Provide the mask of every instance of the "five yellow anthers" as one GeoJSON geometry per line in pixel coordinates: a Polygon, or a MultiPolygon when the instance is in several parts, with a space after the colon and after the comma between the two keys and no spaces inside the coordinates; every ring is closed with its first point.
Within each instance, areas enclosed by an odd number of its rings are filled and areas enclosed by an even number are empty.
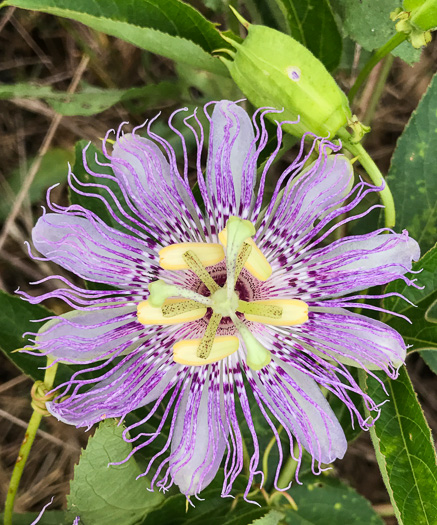
{"type": "Polygon", "coordinates": [[[216,335],[223,317],[230,318],[235,326],[247,352],[246,363],[252,370],[260,370],[271,362],[271,354],[253,333],[242,319],[241,314],[250,322],[276,326],[289,326],[301,324],[308,320],[308,304],[298,299],[276,299],[249,301],[240,300],[234,288],[243,267],[254,277],[261,281],[266,281],[272,274],[271,266],[252,238],[255,233],[253,223],[232,216],[218,236],[221,244],[209,243],[182,243],[169,245],[159,252],[161,268],[169,270],[191,270],[207,288],[210,293],[209,298],[192,290],[169,284],[161,280],[153,282],[149,285],[150,297],[137,306],[137,317],[139,322],[145,325],[167,325],[191,322],[204,318],[209,310],[210,314],[203,337],[178,341],[173,347],[173,358],[175,362],[190,366],[202,366],[221,361],[238,350],[240,345],[240,338],[232,335],[216,335]],[[221,288],[212,277],[207,268],[214,265],[226,259],[227,281],[221,288]]]}

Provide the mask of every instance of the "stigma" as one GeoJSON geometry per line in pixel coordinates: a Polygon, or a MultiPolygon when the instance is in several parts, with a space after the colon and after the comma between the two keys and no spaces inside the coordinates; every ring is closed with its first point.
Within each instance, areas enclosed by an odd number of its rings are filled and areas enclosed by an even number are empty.
{"type": "Polygon", "coordinates": [[[209,317],[203,338],[182,339],[173,345],[173,360],[180,364],[190,366],[201,366],[220,361],[241,349],[240,340],[245,344],[247,366],[254,370],[260,370],[271,362],[271,354],[252,333],[250,329],[251,323],[258,323],[276,326],[290,326],[306,322],[308,318],[308,304],[298,299],[275,299],[248,301],[241,299],[236,289],[238,280],[243,268],[258,281],[266,281],[272,274],[271,266],[252,238],[256,232],[252,222],[235,217],[230,217],[227,222],[226,227],[218,236],[220,243],[180,243],[167,246],[160,251],[160,265],[163,269],[179,271],[192,271],[205,286],[211,295],[207,296],[188,288],[169,284],[161,280],[152,282],[149,286],[150,295],[147,300],[140,303],[137,308],[137,320],[144,325],[164,325],[194,322],[209,317]],[[224,261],[226,265],[226,282],[220,287],[207,270],[224,261]],[[224,318],[231,321],[235,328],[235,335],[216,335],[224,318]]]}

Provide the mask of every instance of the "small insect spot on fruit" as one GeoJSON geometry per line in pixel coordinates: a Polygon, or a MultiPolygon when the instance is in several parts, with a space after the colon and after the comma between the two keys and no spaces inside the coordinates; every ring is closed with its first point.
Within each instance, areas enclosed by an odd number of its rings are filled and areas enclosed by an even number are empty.
{"type": "Polygon", "coordinates": [[[296,82],[298,82],[301,78],[301,71],[299,67],[295,66],[291,66],[287,68],[287,74],[290,79],[296,82]]]}

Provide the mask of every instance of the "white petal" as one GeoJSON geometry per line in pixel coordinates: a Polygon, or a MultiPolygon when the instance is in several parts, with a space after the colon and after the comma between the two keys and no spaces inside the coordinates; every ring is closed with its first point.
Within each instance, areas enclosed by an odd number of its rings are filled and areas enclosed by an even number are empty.
{"type": "Polygon", "coordinates": [[[226,446],[226,440],[222,433],[222,429],[218,428],[217,419],[223,419],[219,413],[221,408],[217,406],[208,387],[208,382],[201,386],[202,392],[200,402],[194,403],[194,408],[189,401],[189,392],[185,394],[178,412],[171,447],[171,468],[174,481],[179,487],[180,491],[187,496],[197,494],[207,486],[214,478],[219,468],[226,446]],[[192,419],[186,414],[193,408],[192,419]],[[190,460],[186,461],[189,456],[190,460]]]}
{"type": "Polygon", "coordinates": [[[418,260],[420,256],[420,248],[416,241],[408,236],[405,230],[402,234],[364,235],[350,238],[346,237],[331,246],[310,252],[306,255],[304,264],[312,273],[313,298],[322,293],[322,296],[336,296],[364,289],[369,287],[388,283],[402,276],[412,269],[412,260],[418,260]]]}
{"type": "Polygon", "coordinates": [[[146,268],[151,264],[147,257],[154,254],[137,240],[129,236],[123,236],[114,230],[102,224],[96,224],[85,218],[67,214],[48,213],[40,217],[32,232],[32,238],[36,249],[49,259],[85,279],[122,286],[131,283],[132,273],[129,267],[132,263],[129,259],[134,259],[142,256],[146,268]]]}
{"type": "Polygon", "coordinates": [[[255,150],[253,142],[255,137],[252,122],[249,116],[239,105],[226,100],[217,103],[212,114],[212,136],[210,140],[210,150],[208,158],[208,166],[211,171],[213,190],[219,203],[221,198],[221,193],[225,189],[227,176],[230,175],[235,195],[236,207],[234,214],[238,210],[242,196],[252,193],[255,182],[256,166],[250,166],[246,162],[255,150]]]}
{"type": "Polygon", "coordinates": [[[194,199],[188,185],[182,180],[178,172],[172,168],[157,144],[150,140],[131,133],[126,133],[114,145],[113,152],[111,160],[114,172],[129,195],[134,195],[134,202],[140,210],[145,211],[147,216],[156,217],[158,208],[164,206],[159,213],[165,212],[166,219],[170,211],[179,215],[187,209],[200,230],[202,230],[197,218],[198,214],[194,205],[194,199]]]}
{"type": "Polygon", "coordinates": [[[316,308],[314,321],[300,327],[306,336],[314,341],[316,353],[326,359],[330,355],[340,362],[351,366],[365,367],[370,370],[391,367],[397,368],[404,362],[406,355],[406,345],[398,332],[386,324],[368,317],[350,312],[344,309],[327,307],[329,308],[316,308]],[[317,341],[326,346],[330,349],[323,348],[323,352],[317,351],[317,341]]]}
{"type": "MultiPolygon", "coordinates": [[[[45,354],[47,353],[61,362],[70,363],[83,363],[109,357],[113,351],[131,341],[137,334],[130,330],[126,335],[118,335],[122,326],[136,320],[136,307],[115,307],[107,309],[86,311],[71,311],[52,320],[43,325],[36,338],[37,347],[45,354]]],[[[123,353],[133,350],[139,344],[134,342],[123,353]]],[[[139,323],[138,332],[144,329],[139,323]]]]}
{"type": "MultiPolygon", "coordinates": [[[[343,431],[335,415],[316,382],[310,377],[279,359],[274,358],[277,365],[281,367],[298,388],[293,387],[292,384],[286,383],[287,388],[291,393],[291,395],[275,383],[274,387],[283,401],[282,408],[288,417],[285,419],[255,375],[255,379],[259,387],[269,399],[269,408],[283,424],[287,426],[290,432],[294,434],[304,448],[320,463],[330,463],[336,459],[344,456],[347,446],[347,442],[343,431]],[[301,394],[297,389],[301,389],[301,394]]],[[[282,380],[286,382],[285,378],[281,375],[282,380]]]]}
{"type": "Polygon", "coordinates": [[[328,253],[324,259],[328,260],[341,255],[347,254],[356,250],[362,251],[358,256],[350,254],[352,260],[341,265],[341,270],[372,270],[385,265],[394,265],[386,271],[397,272],[403,274],[410,270],[412,266],[412,261],[417,261],[420,257],[420,248],[417,242],[406,234],[383,234],[360,240],[351,240],[344,238],[342,243],[328,253]]]}

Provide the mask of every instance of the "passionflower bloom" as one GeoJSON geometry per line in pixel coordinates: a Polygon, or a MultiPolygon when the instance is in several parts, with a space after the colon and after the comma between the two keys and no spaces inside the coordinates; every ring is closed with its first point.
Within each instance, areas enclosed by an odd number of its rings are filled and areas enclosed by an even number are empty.
{"type": "Polygon", "coordinates": [[[85,184],[69,173],[69,187],[81,196],[93,197],[109,213],[111,224],[77,203],[64,207],[48,202],[51,212],[44,213],[33,230],[33,245],[43,256],[88,281],[99,283],[98,289],[80,288],[61,276],[52,276],[69,285],[28,301],[37,302],[58,297],[74,310],[51,320],[34,336],[38,355],[49,355],[61,362],[87,365],[95,380],[76,372],[59,390],[58,398],[47,405],[50,412],[61,421],[86,428],[107,417],[123,418],[129,412],[148,404],[150,409],[142,423],[151,418],[165,399],[166,407],[155,434],[139,434],[133,452],[152,443],[167,425],[165,446],[150,461],[144,474],[153,472],[151,486],[165,490],[175,483],[186,496],[198,495],[213,479],[222,463],[224,470],[223,496],[229,495],[234,481],[243,468],[243,443],[237,414],[242,413],[251,434],[248,492],[256,474],[261,482],[263,474],[259,467],[260,448],[252,417],[254,400],[277,440],[279,455],[275,486],[284,456],[277,428],[281,424],[289,442],[289,451],[299,462],[304,448],[312,455],[314,472],[345,454],[347,443],[342,429],[320,387],[340,398],[363,429],[369,426],[349,396],[357,392],[376,418],[380,409],[360,388],[345,365],[384,371],[393,379],[405,357],[406,347],[400,335],[384,323],[350,311],[363,296],[354,293],[401,278],[411,283],[404,275],[419,256],[419,245],[407,235],[381,230],[326,242],[334,231],[354,218],[348,215],[366,195],[379,189],[361,180],[354,186],[352,165],[334,143],[314,137],[308,152],[302,143],[297,158],[282,172],[267,203],[263,198],[270,167],[281,145],[281,122],[277,127],[277,147],[257,172],[257,162],[269,139],[263,120],[273,109],[258,110],[252,120],[239,105],[228,101],[206,104],[202,117],[209,122],[209,141],[205,170],[203,155],[205,136],[198,113],[182,118],[198,148],[190,164],[183,134],[173,125],[174,115],[168,124],[182,140],[183,164],[178,168],[175,152],[167,141],[153,132],[153,121],[127,134],[120,127],[110,153],[107,139],[102,146],[113,175],[92,172],[83,153],[84,166],[91,178],[85,184]]]}

